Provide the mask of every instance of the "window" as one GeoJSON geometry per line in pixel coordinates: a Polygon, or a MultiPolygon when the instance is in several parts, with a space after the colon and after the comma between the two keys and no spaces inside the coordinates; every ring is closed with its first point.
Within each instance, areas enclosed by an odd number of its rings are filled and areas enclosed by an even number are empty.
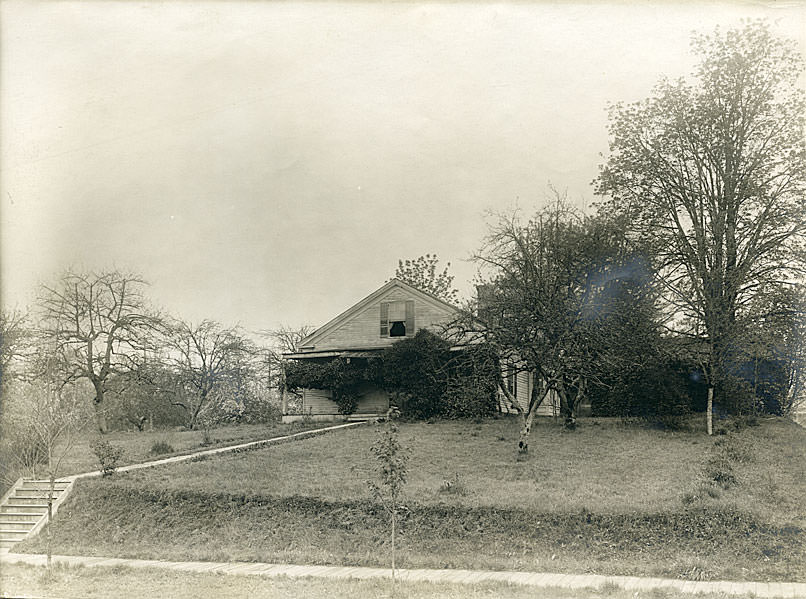
{"type": "Polygon", "coordinates": [[[401,337],[406,335],[405,321],[390,321],[391,327],[390,325],[389,334],[390,337],[401,337]]]}
{"type": "Polygon", "coordinates": [[[411,336],[415,333],[414,314],[414,300],[399,300],[390,302],[382,302],[380,305],[380,337],[400,337],[411,336]]]}

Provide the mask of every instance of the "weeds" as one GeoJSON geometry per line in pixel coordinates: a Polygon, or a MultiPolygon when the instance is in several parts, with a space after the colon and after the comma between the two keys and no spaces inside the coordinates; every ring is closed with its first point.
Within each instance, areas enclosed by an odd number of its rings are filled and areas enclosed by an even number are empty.
{"type": "Polygon", "coordinates": [[[169,443],[163,440],[153,443],[149,453],[152,455],[161,455],[168,454],[176,452],[175,451],[174,447],[169,443]]]}

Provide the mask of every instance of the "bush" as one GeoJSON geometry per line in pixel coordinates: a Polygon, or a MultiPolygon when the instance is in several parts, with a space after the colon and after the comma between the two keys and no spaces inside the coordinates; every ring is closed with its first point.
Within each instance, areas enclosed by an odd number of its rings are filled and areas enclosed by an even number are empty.
{"type": "Polygon", "coordinates": [[[123,448],[122,448],[102,439],[98,439],[90,445],[100,464],[100,469],[104,477],[112,475],[117,470],[118,464],[123,455],[123,448]]]}
{"type": "Polygon", "coordinates": [[[161,455],[165,454],[174,453],[175,449],[168,442],[160,440],[153,443],[150,452],[153,455],[161,455]]]}
{"type": "Polygon", "coordinates": [[[24,430],[9,429],[5,426],[3,432],[6,438],[3,444],[3,453],[7,454],[7,458],[3,460],[3,463],[9,465],[13,462],[25,470],[33,471],[38,465],[47,463],[47,448],[41,438],[30,429],[24,430]]]}
{"type": "Polygon", "coordinates": [[[664,428],[678,429],[684,426],[685,418],[690,412],[697,409],[706,394],[705,385],[699,380],[696,371],[687,368],[684,364],[669,360],[655,365],[649,365],[643,368],[615,375],[602,386],[590,390],[592,416],[619,416],[625,418],[637,418],[657,424],[664,428]]]}
{"type": "Polygon", "coordinates": [[[445,367],[450,358],[450,347],[448,343],[436,335],[425,330],[421,330],[413,337],[399,341],[385,351],[383,357],[383,383],[387,390],[399,392],[404,400],[399,407],[403,416],[409,418],[423,419],[440,415],[440,404],[448,386],[448,373],[445,367]]]}

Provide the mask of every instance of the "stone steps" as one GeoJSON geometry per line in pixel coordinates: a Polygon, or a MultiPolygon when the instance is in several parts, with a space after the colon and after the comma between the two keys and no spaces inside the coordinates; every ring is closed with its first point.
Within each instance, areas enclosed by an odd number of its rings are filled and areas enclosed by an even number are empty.
{"type": "MultiPolygon", "coordinates": [[[[50,489],[49,481],[44,480],[21,479],[11,489],[0,504],[0,550],[8,550],[17,543],[36,533],[47,522],[48,500],[50,489]]],[[[57,481],[54,485],[52,510],[54,514],[69,492],[72,485],[72,481],[57,481]]]]}

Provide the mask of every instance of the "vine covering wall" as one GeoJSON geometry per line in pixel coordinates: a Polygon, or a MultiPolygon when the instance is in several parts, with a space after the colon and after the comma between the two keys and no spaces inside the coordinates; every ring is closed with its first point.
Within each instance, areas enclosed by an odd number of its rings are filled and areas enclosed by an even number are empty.
{"type": "Polygon", "coordinates": [[[306,388],[330,390],[342,414],[350,414],[355,410],[359,396],[359,389],[368,382],[394,393],[395,400],[403,415],[410,418],[427,418],[435,416],[462,417],[487,415],[495,412],[498,369],[498,358],[487,346],[476,346],[460,351],[451,351],[449,343],[429,331],[421,330],[414,337],[401,340],[372,358],[336,358],[329,360],[300,360],[290,363],[286,370],[286,387],[291,391],[306,388]]]}

